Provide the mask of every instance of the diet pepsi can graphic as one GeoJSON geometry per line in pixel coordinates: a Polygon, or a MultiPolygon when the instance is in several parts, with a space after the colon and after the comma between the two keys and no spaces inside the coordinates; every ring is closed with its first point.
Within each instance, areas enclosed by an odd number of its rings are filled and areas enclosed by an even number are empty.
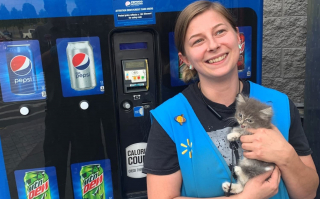
{"type": "Polygon", "coordinates": [[[94,60],[92,47],[88,41],[80,41],[78,42],[68,42],[67,50],[66,50],[68,61],[69,70],[70,76],[71,87],[75,90],[89,90],[97,86],[95,72],[94,60]]]}
{"type": "Polygon", "coordinates": [[[43,168],[38,168],[23,170],[18,170],[14,171],[16,182],[19,199],[59,199],[59,196],[57,180],[55,167],[45,167],[43,168]]]}
{"type": "Polygon", "coordinates": [[[20,41],[0,42],[0,80],[1,86],[2,98],[4,102],[22,101],[46,99],[46,93],[42,63],[39,45],[39,42],[36,40],[30,40],[26,41],[20,41]]]}
{"type": "Polygon", "coordinates": [[[30,44],[25,44],[23,45],[8,45],[6,51],[7,64],[9,73],[10,85],[12,93],[17,94],[30,94],[35,93],[37,89],[37,85],[34,66],[32,50],[31,52],[30,48],[30,44]]]}
{"type": "Polygon", "coordinates": [[[63,96],[66,97],[79,96],[100,94],[104,93],[104,87],[102,67],[101,58],[100,41],[98,37],[84,37],[82,38],[67,38],[57,39],[57,47],[59,62],[60,73],[62,86],[63,96]]]}

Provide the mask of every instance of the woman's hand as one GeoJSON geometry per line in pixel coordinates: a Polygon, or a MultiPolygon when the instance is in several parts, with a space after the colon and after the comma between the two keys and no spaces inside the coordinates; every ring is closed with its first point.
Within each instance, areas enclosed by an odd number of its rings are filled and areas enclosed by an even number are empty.
{"type": "Polygon", "coordinates": [[[240,195],[241,195],[241,198],[250,199],[266,199],[270,198],[276,194],[277,194],[281,176],[279,168],[276,165],[274,171],[269,171],[265,173],[255,177],[249,180],[246,184],[243,191],[240,195]]]}
{"type": "Polygon", "coordinates": [[[266,129],[262,128],[258,129],[248,129],[248,132],[252,133],[252,135],[247,135],[241,136],[242,148],[245,150],[244,155],[247,158],[251,159],[255,159],[267,162],[271,162],[280,165],[284,164],[290,156],[293,151],[293,147],[288,143],[278,129],[273,124],[271,129],[266,129]]]}

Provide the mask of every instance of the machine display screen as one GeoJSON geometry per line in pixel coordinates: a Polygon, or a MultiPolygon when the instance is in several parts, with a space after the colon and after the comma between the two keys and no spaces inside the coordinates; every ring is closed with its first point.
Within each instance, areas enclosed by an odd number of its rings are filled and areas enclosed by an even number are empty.
{"type": "Polygon", "coordinates": [[[120,43],[120,50],[130,50],[143,49],[147,49],[147,42],[137,42],[135,43],[120,43]]]}
{"type": "Polygon", "coordinates": [[[125,61],[124,64],[126,69],[131,69],[140,68],[144,68],[145,66],[145,60],[133,60],[131,61],[125,61]]]}

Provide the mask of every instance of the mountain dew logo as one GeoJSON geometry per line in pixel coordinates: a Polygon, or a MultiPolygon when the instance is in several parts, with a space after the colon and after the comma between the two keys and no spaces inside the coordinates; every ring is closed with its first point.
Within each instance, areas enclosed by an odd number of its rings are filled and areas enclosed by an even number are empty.
{"type": "Polygon", "coordinates": [[[48,176],[45,172],[45,171],[40,170],[42,171],[36,171],[26,172],[25,175],[24,179],[25,187],[27,195],[27,199],[51,199],[50,193],[49,180],[48,176]]]}
{"type": "Polygon", "coordinates": [[[105,199],[104,186],[104,175],[103,170],[99,164],[94,164],[92,165],[88,165],[82,166],[80,173],[82,192],[83,199],[105,199]]]}

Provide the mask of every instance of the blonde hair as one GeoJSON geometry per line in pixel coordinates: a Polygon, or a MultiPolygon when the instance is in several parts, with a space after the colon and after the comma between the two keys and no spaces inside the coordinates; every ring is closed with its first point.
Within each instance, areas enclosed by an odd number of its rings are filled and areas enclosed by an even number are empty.
{"type": "MultiPolygon", "coordinates": [[[[233,29],[237,32],[236,22],[234,18],[228,9],[227,10],[224,6],[217,2],[212,2],[208,1],[204,0],[206,1],[197,1],[192,3],[185,8],[180,14],[177,20],[175,27],[174,33],[175,45],[177,49],[180,53],[185,56],[185,48],[184,48],[186,33],[189,25],[192,20],[193,19],[200,14],[201,14],[210,9],[222,15],[229,23],[233,29]]],[[[195,70],[190,70],[188,65],[184,65],[182,69],[182,79],[184,82],[188,82],[192,79],[195,79],[197,75],[197,71],[195,70]]]]}
{"type": "Polygon", "coordinates": [[[189,69],[189,66],[186,64],[184,64],[182,70],[181,69],[182,75],[181,79],[186,83],[193,79],[196,79],[197,77],[197,72],[194,68],[193,70],[189,69]]]}

